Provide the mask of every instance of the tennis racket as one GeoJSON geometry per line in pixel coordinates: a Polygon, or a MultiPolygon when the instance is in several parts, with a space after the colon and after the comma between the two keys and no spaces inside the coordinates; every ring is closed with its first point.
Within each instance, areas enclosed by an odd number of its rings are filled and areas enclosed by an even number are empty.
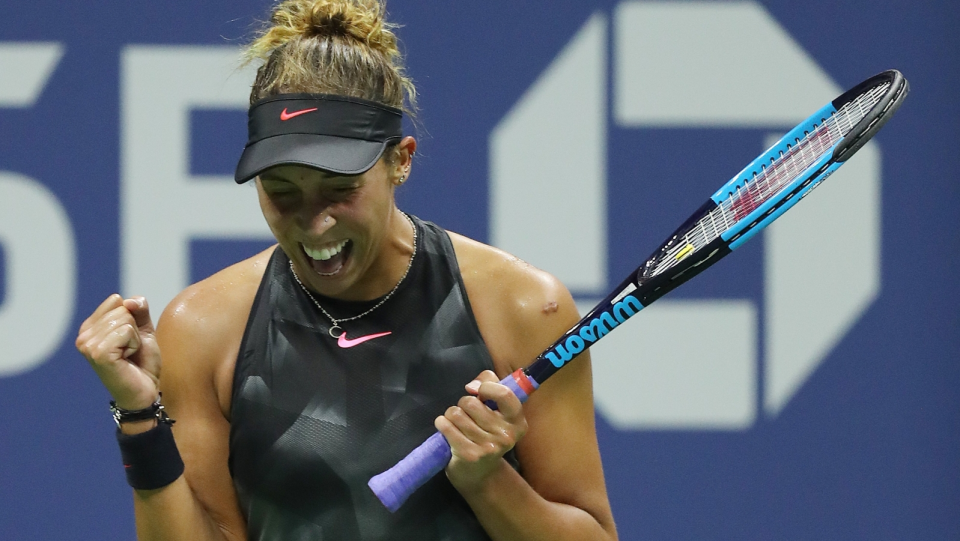
{"type": "MultiPolygon", "coordinates": [[[[806,196],[870,140],[900,106],[908,93],[909,85],[900,72],[889,70],[870,78],[838,97],[797,126],[719,189],[652,254],[643,264],[575,325],[542,353],[528,367],[518,370],[501,381],[523,402],[546,380],[574,358],[645,307],[706,269],[740,246],[806,196]]],[[[444,468],[451,458],[450,447],[439,431],[389,470],[372,478],[368,484],[388,509],[395,512],[415,490],[444,468]]]]}

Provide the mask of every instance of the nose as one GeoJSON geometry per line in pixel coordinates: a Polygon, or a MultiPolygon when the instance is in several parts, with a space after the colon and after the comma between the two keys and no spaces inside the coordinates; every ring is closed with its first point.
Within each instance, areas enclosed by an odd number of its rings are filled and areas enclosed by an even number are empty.
{"type": "Polygon", "coordinates": [[[302,218],[307,228],[313,235],[319,237],[336,225],[336,220],[329,212],[329,206],[318,212],[315,210],[302,218]]]}
{"type": "Polygon", "coordinates": [[[296,213],[296,218],[301,228],[315,237],[319,237],[336,225],[337,221],[335,214],[336,201],[332,200],[322,189],[311,186],[302,192],[302,198],[296,213]]]}

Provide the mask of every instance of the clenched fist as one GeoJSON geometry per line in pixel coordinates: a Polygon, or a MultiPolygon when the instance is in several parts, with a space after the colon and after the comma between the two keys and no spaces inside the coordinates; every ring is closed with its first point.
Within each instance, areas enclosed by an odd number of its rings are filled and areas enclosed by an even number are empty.
{"type": "Polygon", "coordinates": [[[450,445],[452,457],[446,468],[447,477],[456,488],[472,490],[501,465],[502,457],[520,441],[526,433],[528,426],[520,400],[510,389],[499,383],[495,373],[488,370],[483,372],[472,382],[465,387],[469,395],[462,398],[457,405],[447,409],[444,415],[435,419],[435,426],[444,436],[450,445]],[[497,404],[496,411],[487,406],[488,400],[497,404]]]}
{"type": "Polygon", "coordinates": [[[90,363],[120,408],[131,410],[148,408],[158,397],[161,359],[146,299],[141,296],[125,299],[118,294],[112,294],[81,324],[75,346],[90,363]]]}

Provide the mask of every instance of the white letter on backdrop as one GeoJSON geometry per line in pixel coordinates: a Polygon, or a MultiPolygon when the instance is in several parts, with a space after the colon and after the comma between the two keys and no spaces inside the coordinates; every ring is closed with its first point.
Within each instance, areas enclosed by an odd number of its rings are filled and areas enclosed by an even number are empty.
{"type": "MultiPolygon", "coordinates": [[[[59,347],[68,329],[76,304],[76,248],[73,230],[67,214],[54,194],[38,181],[18,173],[0,171],[0,243],[4,250],[5,268],[3,273],[5,298],[0,308],[0,342],[4,349],[0,359],[0,377],[11,376],[33,369],[45,362],[59,347]]],[[[30,108],[36,103],[63,55],[63,46],[58,43],[23,42],[0,43],[0,108],[30,108]]]]}
{"type": "Polygon", "coordinates": [[[246,109],[253,72],[238,69],[239,50],[232,47],[129,46],[121,54],[121,98],[122,104],[121,151],[121,289],[124,295],[144,295],[149,299],[156,315],[181,290],[189,284],[189,241],[196,237],[243,238],[271,238],[253,190],[235,185],[231,176],[199,176],[190,174],[190,112],[194,109],[246,109]]]}

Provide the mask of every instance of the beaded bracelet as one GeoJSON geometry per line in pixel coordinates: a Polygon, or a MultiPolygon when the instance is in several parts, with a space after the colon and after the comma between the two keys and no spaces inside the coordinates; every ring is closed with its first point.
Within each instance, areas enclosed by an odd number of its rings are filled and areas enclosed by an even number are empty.
{"type": "Polygon", "coordinates": [[[162,393],[159,393],[155,402],[150,406],[146,408],[138,410],[128,410],[118,407],[115,401],[110,401],[110,410],[118,427],[124,422],[142,421],[156,418],[158,422],[173,424],[175,421],[169,417],[161,403],[162,393]]]}
{"type": "Polygon", "coordinates": [[[159,489],[174,482],[183,474],[184,466],[170,427],[175,421],[168,416],[159,398],[150,407],[140,410],[124,410],[111,401],[111,410],[118,427],[116,435],[120,449],[128,483],[133,489],[144,490],[159,489]],[[123,434],[120,429],[120,424],[124,422],[147,420],[157,418],[157,426],[140,434],[123,434]]]}

